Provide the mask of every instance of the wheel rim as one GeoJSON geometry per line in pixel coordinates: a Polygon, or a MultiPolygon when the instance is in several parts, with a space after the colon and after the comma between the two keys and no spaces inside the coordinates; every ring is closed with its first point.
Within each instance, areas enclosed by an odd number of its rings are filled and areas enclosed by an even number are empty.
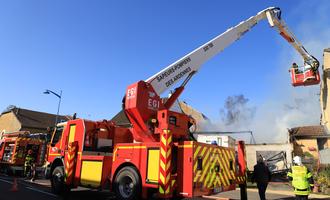
{"type": "Polygon", "coordinates": [[[119,182],[119,191],[122,197],[127,198],[131,197],[133,195],[134,191],[134,186],[133,179],[131,177],[127,176],[123,177],[119,182]]]}

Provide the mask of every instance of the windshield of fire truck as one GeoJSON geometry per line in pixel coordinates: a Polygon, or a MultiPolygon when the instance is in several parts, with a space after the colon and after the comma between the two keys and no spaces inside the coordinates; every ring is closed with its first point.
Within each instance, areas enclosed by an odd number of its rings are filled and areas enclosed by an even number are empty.
{"type": "Polygon", "coordinates": [[[64,126],[63,128],[63,126],[60,126],[56,127],[56,129],[52,139],[52,143],[51,141],[52,144],[56,144],[61,138],[64,126]]]}

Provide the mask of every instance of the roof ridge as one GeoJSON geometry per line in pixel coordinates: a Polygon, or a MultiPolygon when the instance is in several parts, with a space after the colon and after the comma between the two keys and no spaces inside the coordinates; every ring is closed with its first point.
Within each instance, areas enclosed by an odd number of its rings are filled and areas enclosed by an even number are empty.
{"type": "MultiPolygon", "coordinates": [[[[31,112],[43,114],[52,115],[56,116],[58,114],[54,114],[45,112],[32,110],[24,108],[16,107],[17,108],[13,108],[15,109],[29,111],[31,112]]],[[[66,115],[60,115],[60,114],[57,116],[68,116],[66,115]]]]}

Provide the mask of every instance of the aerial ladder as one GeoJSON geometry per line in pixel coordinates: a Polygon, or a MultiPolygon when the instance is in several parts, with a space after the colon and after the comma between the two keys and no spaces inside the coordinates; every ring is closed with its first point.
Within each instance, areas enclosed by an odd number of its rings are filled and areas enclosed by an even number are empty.
{"type": "Polygon", "coordinates": [[[196,142],[191,136],[190,128],[194,123],[192,119],[183,113],[175,112],[170,109],[183,91],[185,86],[199,70],[202,64],[222,51],[240,38],[261,20],[267,19],[270,25],[276,28],[281,35],[302,55],[306,69],[311,71],[307,78],[295,82],[299,85],[317,84],[319,80],[318,71],[318,61],[305,50],[289,30],[281,18],[281,12],[279,8],[272,7],[264,10],[224,32],[149,78],[145,81],[140,81],[128,86],[123,102],[123,113],[128,119],[129,124],[124,125],[115,120],[92,121],[81,119],[75,119],[58,125],[54,133],[48,155],[48,165],[50,169],[52,189],[55,193],[60,193],[79,186],[101,189],[109,187],[116,195],[117,199],[128,200],[143,198],[154,196],[167,199],[175,196],[184,197],[192,197],[212,194],[235,189],[237,184],[241,186],[242,199],[246,199],[246,167],[244,142],[238,141],[237,150],[213,145],[196,142]],[[159,96],[179,83],[182,83],[166,101],[159,96]]]}
{"type": "Polygon", "coordinates": [[[285,22],[281,17],[281,8],[271,7],[261,11],[256,15],[251,17],[235,26],[230,28],[226,31],[178,60],[144,81],[140,81],[138,88],[136,83],[128,87],[125,98],[125,112],[134,127],[133,133],[137,141],[156,141],[155,134],[145,134],[149,129],[146,122],[160,109],[170,109],[173,104],[178,98],[191,78],[196,74],[204,63],[238,40],[246,33],[252,29],[258,22],[264,19],[268,20],[270,26],[276,29],[281,36],[300,54],[303,59],[304,63],[303,67],[295,68],[296,64],[290,69],[292,86],[305,86],[319,84],[320,78],[318,70],[319,62],[316,58],[310,55],[289,29],[285,22]],[[181,86],[177,88],[168,100],[163,105],[159,96],[182,80],[181,86]],[[152,94],[149,99],[140,99],[146,97],[145,92],[152,94]],[[132,98],[133,95],[140,95],[140,98],[132,98]],[[148,88],[142,93],[143,88],[148,88]],[[138,90],[140,94],[135,93],[138,90]]]}

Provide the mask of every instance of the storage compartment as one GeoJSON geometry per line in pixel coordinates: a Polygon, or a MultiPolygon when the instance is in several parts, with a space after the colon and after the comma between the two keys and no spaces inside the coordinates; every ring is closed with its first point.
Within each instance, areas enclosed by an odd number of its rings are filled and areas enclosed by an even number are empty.
{"type": "Polygon", "coordinates": [[[182,165],[178,163],[178,185],[183,184],[179,188],[180,193],[185,197],[203,196],[230,190],[235,189],[236,173],[236,169],[235,152],[234,148],[228,148],[197,142],[186,142],[182,145],[179,145],[179,153],[178,151],[179,160],[183,160],[182,165]]]}
{"type": "Polygon", "coordinates": [[[82,161],[81,172],[81,180],[80,178],[81,185],[95,188],[99,187],[101,185],[102,173],[103,162],[101,161],[82,161]]]}

